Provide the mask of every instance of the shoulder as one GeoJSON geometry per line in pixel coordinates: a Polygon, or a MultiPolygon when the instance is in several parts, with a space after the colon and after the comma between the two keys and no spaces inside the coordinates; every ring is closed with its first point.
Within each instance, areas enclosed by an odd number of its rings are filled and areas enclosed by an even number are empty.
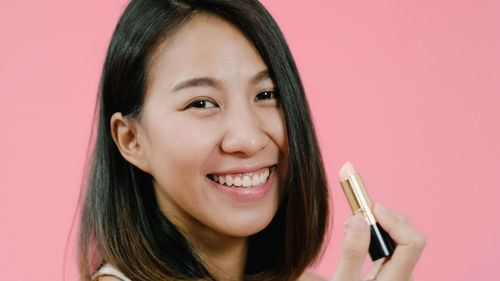
{"type": "Polygon", "coordinates": [[[99,276],[96,278],[92,280],[94,281],[121,281],[123,280],[119,278],[114,276],[106,275],[103,275],[99,276]]]}
{"type": "Polygon", "coordinates": [[[328,280],[322,277],[317,275],[310,272],[304,272],[297,281],[326,281],[328,280]]]}
{"type": "Polygon", "coordinates": [[[95,281],[130,281],[130,279],[129,279],[123,275],[120,271],[110,264],[105,264],[98,269],[96,273],[92,276],[92,280],[95,281]]]}

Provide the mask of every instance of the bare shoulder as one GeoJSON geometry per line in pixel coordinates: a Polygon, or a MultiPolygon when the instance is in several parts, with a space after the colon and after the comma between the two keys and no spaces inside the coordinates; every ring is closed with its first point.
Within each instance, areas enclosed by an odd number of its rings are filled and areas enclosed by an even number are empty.
{"type": "Polygon", "coordinates": [[[109,275],[102,275],[100,276],[99,276],[92,281],[120,281],[122,280],[117,277],[109,275]]]}
{"type": "Polygon", "coordinates": [[[297,281],[326,281],[328,280],[324,278],[313,273],[309,272],[304,272],[297,281]]]}

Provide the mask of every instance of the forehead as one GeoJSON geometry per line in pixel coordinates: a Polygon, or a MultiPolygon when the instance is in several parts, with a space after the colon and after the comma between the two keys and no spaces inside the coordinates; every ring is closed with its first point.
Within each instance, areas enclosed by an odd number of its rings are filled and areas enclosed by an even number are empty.
{"type": "Polygon", "coordinates": [[[217,16],[206,13],[199,13],[177,31],[162,42],[151,57],[149,65],[149,83],[155,83],[160,78],[164,83],[170,81],[174,83],[180,79],[209,75],[223,80],[237,77],[250,76],[266,68],[265,64],[251,41],[236,27],[227,21],[217,16]]]}

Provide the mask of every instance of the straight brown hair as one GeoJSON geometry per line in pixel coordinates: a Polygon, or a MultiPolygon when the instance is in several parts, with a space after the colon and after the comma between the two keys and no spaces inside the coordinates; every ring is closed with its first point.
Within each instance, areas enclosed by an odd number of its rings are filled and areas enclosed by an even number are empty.
{"type": "Polygon", "coordinates": [[[322,161],[302,84],[293,58],[279,27],[265,8],[256,0],[131,0],[118,23],[111,39],[103,69],[94,118],[96,126],[96,137],[91,148],[92,156],[88,165],[80,223],[78,247],[79,272],[82,280],[91,280],[94,272],[104,263],[110,263],[132,280],[214,280],[188,242],[171,222],[160,211],[154,194],[151,175],[140,170],[122,157],[111,136],[110,119],[113,113],[118,112],[129,118],[138,118],[141,113],[146,86],[149,61],[158,46],[198,13],[209,13],[223,18],[241,30],[255,46],[267,66],[275,85],[286,124],[289,149],[289,160],[286,180],[283,184],[282,201],[271,223],[262,231],[249,237],[249,247],[245,272],[245,280],[296,280],[319,255],[328,223],[329,214],[327,185],[322,161]]]}

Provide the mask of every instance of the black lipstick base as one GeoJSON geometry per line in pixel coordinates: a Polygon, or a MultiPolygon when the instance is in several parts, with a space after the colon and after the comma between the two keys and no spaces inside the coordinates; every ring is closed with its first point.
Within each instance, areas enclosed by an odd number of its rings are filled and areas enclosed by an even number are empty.
{"type": "Polygon", "coordinates": [[[393,241],[390,237],[377,222],[376,224],[371,225],[371,237],[369,249],[369,253],[371,257],[372,261],[385,257],[392,255],[394,251],[395,246],[393,241]]]}

